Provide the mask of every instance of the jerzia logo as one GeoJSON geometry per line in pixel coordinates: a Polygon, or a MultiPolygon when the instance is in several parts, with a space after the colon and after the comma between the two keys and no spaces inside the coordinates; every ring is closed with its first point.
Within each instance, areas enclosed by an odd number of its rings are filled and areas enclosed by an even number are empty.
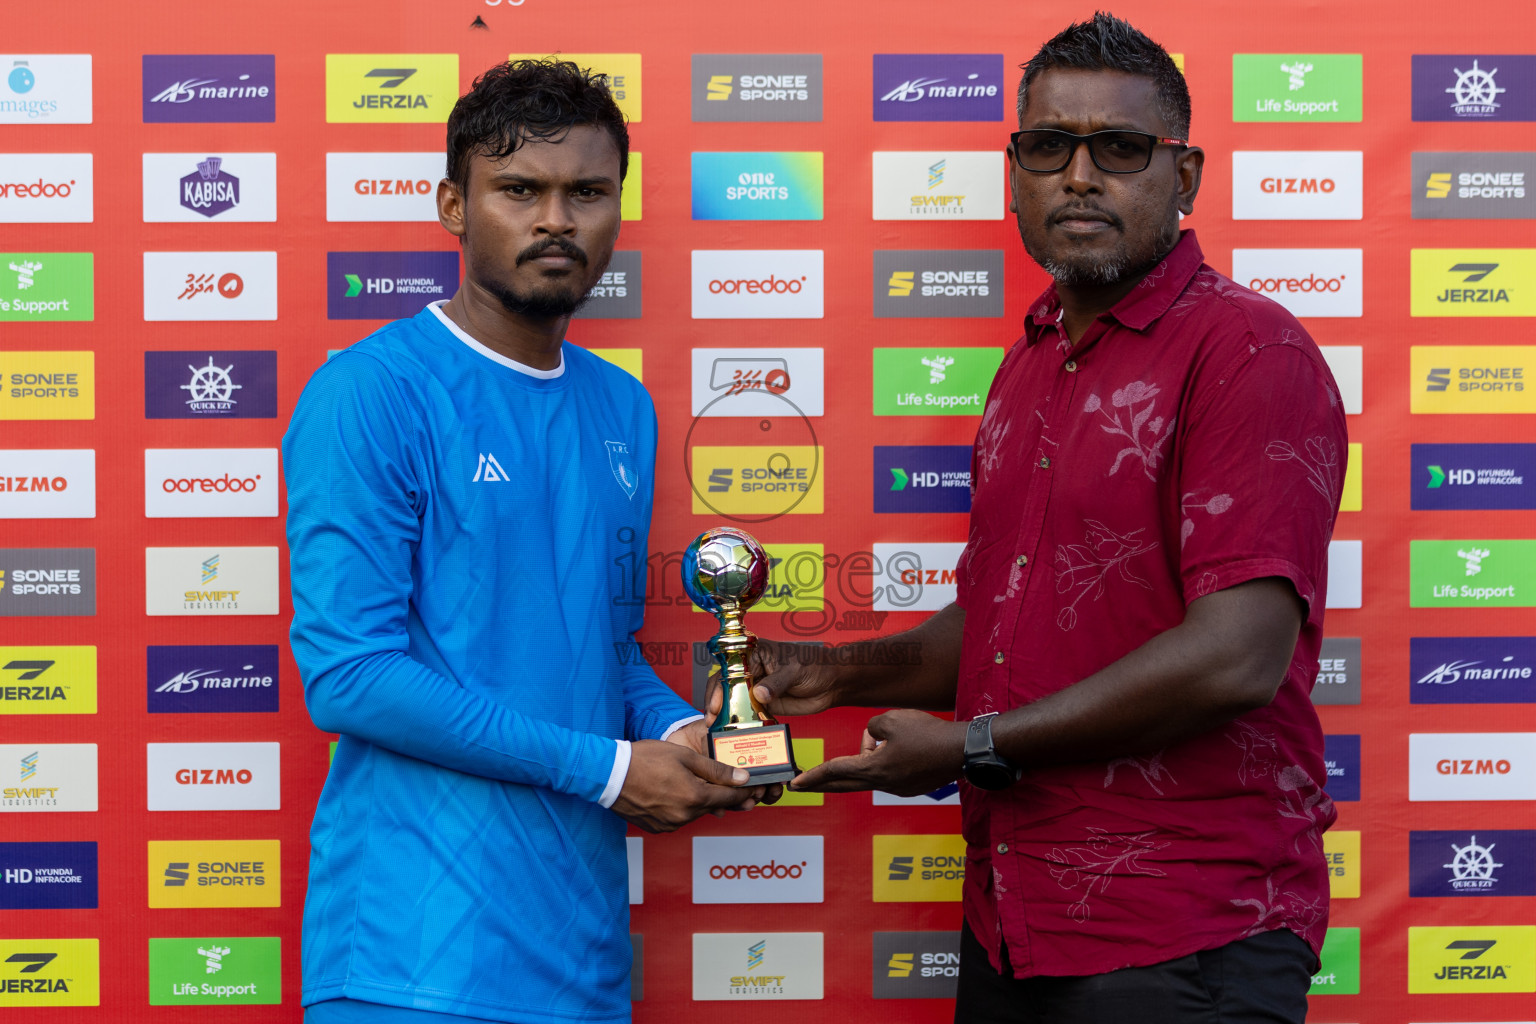
{"type": "Polygon", "coordinates": [[[458,54],[326,54],[326,121],[331,122],[397,122],[442,123],[458,95],[458,54]]]}
{"type": "Polygon", "coordinates": [[[1409,993],[1536,992],[1536,926],[1482,926],[1474,928],[1437,927],[1409,927],[1409,993]]]}

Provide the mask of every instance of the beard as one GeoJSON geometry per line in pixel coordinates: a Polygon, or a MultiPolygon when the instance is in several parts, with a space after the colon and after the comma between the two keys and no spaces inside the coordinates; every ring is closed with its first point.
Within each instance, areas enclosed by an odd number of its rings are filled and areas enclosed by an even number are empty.
{"type": "MultiPolygon", "coordinates": [[[[1033,244],[1021,227],[1021,234],[1027,254],[1061,286],[1096,286],[1111,285],[1133,276],[1141,276],[1150,271],[1170,253],[1178,241],[1178,223],[1175,205],[1174,214],[1159,232],[1142,243],[1134,246],[1124,238],[1110,251],[1101,253],[1050,251],[1040,244],[1033,244]]],[[[1115,224],[1123,229],[1123,223],[1117,220],[1115,224]]]]}
{"type": "MultiPolygon", "coordinates": [[[[522,292],[505,280],[476,276],[476,283],[495,297],[509,314],[535,320],[570,317],[587,303],[591,296],[591,287],[600,279],[611,258],[611,254],[589,275],[590,281],[583,287],[568,280],[549,280],[545,286],[522,292]]],[[[579,247],[564,238],[555,237],[529,247],[519,253],[515,261],[517,266],[555,250],[575,260],[582,269],[588,266],[588,255],[579,247]]]]}

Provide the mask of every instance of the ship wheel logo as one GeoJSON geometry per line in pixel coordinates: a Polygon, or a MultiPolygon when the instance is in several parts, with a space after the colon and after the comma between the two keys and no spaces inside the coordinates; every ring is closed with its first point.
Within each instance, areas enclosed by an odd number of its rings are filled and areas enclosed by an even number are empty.
{"type": "Polygon", "coordinates": [[[179,387],[190,392],[187,404],[192,405],[203,403],[223,403],[234,404],[233,391],[241,389],[242,385],[231,382],[230,372],[235,366],[220,368],[216,366],[214,359],[211,355],[207,366],[199,367],[188,364],[188,369],[193,373],[190,382],[179,387]]]}
{"type": "Polygon", "coordinates": [[[1459,847],[1452,843],[1453,860],[1441,866],[1453,872],[1452,885],[1458,888],[1487,888],[1476,883],[1492,883],[1496,881],[1494,871],[1505,866],[1493,859],[1492,851],[1496,843],[1480,846],[1472,835],[1466,847],[1459,847]]]}
{"type": "Polygon", "coordinates": [[[1457,77],[1454,85],[1444,91],[1453,95],[1458,113],[1463,107],[1489,108],[1485,111],[1472,110],[1467,112],[1491,112],[1500,105],[1495,100],[1496,96],[1508,91],[1497,86],[1494,79],[1498,69],[1481,70],[1476,59],[1468,71],[1452,68],[1457,77]]]}

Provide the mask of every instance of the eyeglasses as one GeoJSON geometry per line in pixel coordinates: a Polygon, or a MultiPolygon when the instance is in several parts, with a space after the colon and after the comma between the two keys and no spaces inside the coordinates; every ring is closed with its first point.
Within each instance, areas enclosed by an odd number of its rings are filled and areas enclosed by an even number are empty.
{"type": "Polygon", "coordinates": [[[1160,137],[1149,133],[1121,130],[1106,130],[1083,135],[1052,129],[1016,131],[1010,135],[1010,147],[1017,164],[1025,170],[1037,173],[1054,173],[1065,169],[1074,157],[1078,144],[1086,141],[1094,165],[1106,173],[1127,174],[1143,171],[1149,166],[1154,149],[1159,145],[1187,147],[1187,140],[1160,137]]]}

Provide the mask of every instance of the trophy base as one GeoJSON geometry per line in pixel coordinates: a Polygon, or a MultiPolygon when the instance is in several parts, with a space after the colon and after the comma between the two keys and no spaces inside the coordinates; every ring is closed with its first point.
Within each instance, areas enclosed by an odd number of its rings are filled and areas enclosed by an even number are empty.
{"type": "Polygon", "coordinates": [[[713,730],[709,733],[710,754],[717,761],[747,770],[750,777],[748,785],[765,785],[786,782],[800,774],[794,762],[787,724],[776,723],[748,728],[713,730]]]}

